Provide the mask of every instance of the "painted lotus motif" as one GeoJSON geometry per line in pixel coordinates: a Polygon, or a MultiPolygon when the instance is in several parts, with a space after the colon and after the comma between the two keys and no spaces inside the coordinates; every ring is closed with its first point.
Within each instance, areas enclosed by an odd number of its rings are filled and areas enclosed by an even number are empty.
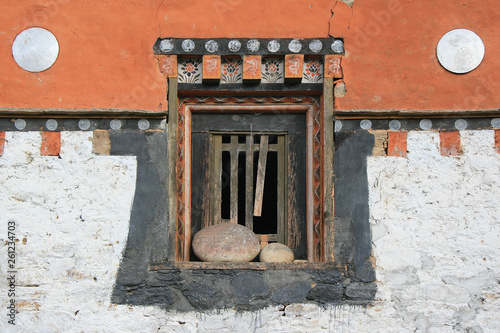
{"type": "Polygon", "coordinates": [[[278,83],[283,82],[283,61],[280,59],[264,59],[262,63],[262,75],[263,83],[278,83]]]}
{"type": "Polygon", "coordinates": [[[222,59],[221,76],[221,83],[242,83],[242,63],[241,59],[222,59]]]}
{"type": "Polygon", "coordinates": [[[303,78],[303,82],[308,83],[317,83],[322,82],[323,76],[323,70],[321,61],[317,60],[306,60],[304,64],[303,78]]]}
{"type": "Polygon", "coordinates": [[[201,83],[201,59],[193,58],[188,58],[184,59],[180,59],[178,67],[178,77],[179,83],[201,83]]]}

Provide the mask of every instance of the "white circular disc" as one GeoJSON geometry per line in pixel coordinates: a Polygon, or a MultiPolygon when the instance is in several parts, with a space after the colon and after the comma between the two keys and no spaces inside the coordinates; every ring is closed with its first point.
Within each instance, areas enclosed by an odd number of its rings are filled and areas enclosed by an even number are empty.
{"type": "Polygon", "coordinates": [[[118,119],[114,119],[110,121],[110,128],[113,130],[119,130],[121,128],[122,124],[120,120],[118,119]]]}
{"type": "Polygon", "coordinates": [[[193,51],[195,47],[195,43],[190,39],[187,39],[183,41],[181,46],[182,48],[185,52],[189,52],[193,51]]]}
{"type": "Polygon", "coordinates": [[[392,120],[391,122],[390,120],[389,127],[390,129],[396,131],[400,129],[401,127],[401,122],[397,120],[392,120]]]}
{"type": "Polygon", "coordinates": [[[437,46],[437,56],[440,63],[447,70],[454,73],[461,74],[469,72],[478,67],[484,57],[485,51],[484,45],[480,37],[472,31],[465,29],[456,29],[448,32],[442,37],[437,46]]]}
{"type": "Polygon", "coordinates": [[[167,40],[162,40],[159,45],[161,51],[164,52],[171,52],[174,48],[175,47],[173,42],[172,39],[165,39],[167,40]]]}
{"type": "Polygon", "coordinates": [[[80,119],[78,123],[78,127],[82,130],[86,131],[87,130],[90,128],[91,124],[89,119],[80,119]]]}
{"type": "Polygon", "coordinates": [[[228,47],[231,52],[237,52],[239,51],[241,47],[241,43],[237,40],[232,40],[228,42],[228,47]]]}
{"type": "Polygon", "coordinates": [[[58,126],[58,122],[54,119],[48,119],[46,122],[46,128],[51,131],[52,131],[56,130],[58,126]]]}
{"type": "Polygon", "coordinates": [[[16,119],[14,124],[16,128],[16,129],[21,130],[25,129],[26,125],[26,121],[23,119],[16,119]]]}
{"type": "Polygon", "coordinates": [[[34,27],[25,30],[18,34],[12,45],[12,54],[14,59],[19,66],[25,70],[31,72],[41,72],[51,67],[57,59],[59,52],[59,45],[55,36],[49,31],[43,28],[34,27]]]}
{"type": "Polygon", "coordinates": [[[360,126],[362,129],[369,130],[371,128],[372,124],[373,123],[369,120],[365,119],[360,122],[360,126]]]}
{"type": "Polygon", "coordinates": [[[138,128],[141,130],[145,130],[149,129],[150,125],[150,122],[146,119],[142,119],[138,121],[138,128]]]}
{"type": "Polygon", "coordinates": [[[432,128],[432,121],[429,119],[422,119],[419,124],[419,125],[422,130],[428,130],[432,128]]]}

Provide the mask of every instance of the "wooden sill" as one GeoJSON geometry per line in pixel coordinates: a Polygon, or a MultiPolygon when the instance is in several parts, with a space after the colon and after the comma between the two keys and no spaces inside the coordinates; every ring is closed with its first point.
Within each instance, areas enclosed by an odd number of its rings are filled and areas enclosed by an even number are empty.
{"type": "Polygon", "coordinates": [[[167,261],[151,264],[149,270],[151,271],[177,269],[194,270],[276,270],[331,270],[344,271],[346,270],[345,266],[333,263],[315,262],[308,262],[278,263],[249,262],[239,263],[223,262],[219,263],[213,262],[178,262],[167,261]]]}

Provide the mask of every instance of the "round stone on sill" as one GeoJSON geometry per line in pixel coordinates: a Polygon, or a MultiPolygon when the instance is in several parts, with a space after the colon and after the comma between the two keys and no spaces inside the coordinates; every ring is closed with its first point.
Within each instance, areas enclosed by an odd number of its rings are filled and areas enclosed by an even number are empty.
{"type": "Polygon", "coordinates": [[[270,243],[261,250],[259,258],[261,262],[294,262],[294,255],[292,250],[287,246],[283,244],[279,243],[270,243]]]}
{"type": "Polygon", "coordinates": [[[228,223],[219,223],[201,230],[194,236],[192,244],[193,251],[200,260],[208,262],[248,262],[254,259],[260,253],[260,245],[258,236],[249,229],[238,224],[228,223]]]}

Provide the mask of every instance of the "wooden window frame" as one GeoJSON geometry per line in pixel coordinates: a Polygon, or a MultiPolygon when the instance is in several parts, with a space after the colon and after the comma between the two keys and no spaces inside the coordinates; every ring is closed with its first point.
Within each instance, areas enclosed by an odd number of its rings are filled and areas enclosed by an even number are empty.
{"type": "MultiPolygon", "coordinates": [[[[169,258],[174,261],[185,262],[190,260],[191,231],[191,130],[193,113],[215,113],[219,112],[232,114],[253,112],[280,113],[304,113],[306,117],[306,157],[306,172],[307,258],[308,262],[334,262],[333,245],[333,101],[333,89],[330,89],[331,105],[325,106],[325,91],[321,97],[284,97],[280,98],[266,97],[259,98],[249,97],[236,98],[232,97],[195,97],[191,96],[179,101],[177,94],[174,99],[176,107],[174,118],[169,111],[169,140],[175,139],[169,142],[170,163],[175,163],[175,174],[170,176],[170,189],[174,189],[175,200],[170,200],[169,227],[170,238],[173,243],[169,250],[169,258]],[[171,183],[175,177],[175,184],[171,183]]],[[[173,106],[172,97],[169,93],[169,102],[173,106]]]]}

